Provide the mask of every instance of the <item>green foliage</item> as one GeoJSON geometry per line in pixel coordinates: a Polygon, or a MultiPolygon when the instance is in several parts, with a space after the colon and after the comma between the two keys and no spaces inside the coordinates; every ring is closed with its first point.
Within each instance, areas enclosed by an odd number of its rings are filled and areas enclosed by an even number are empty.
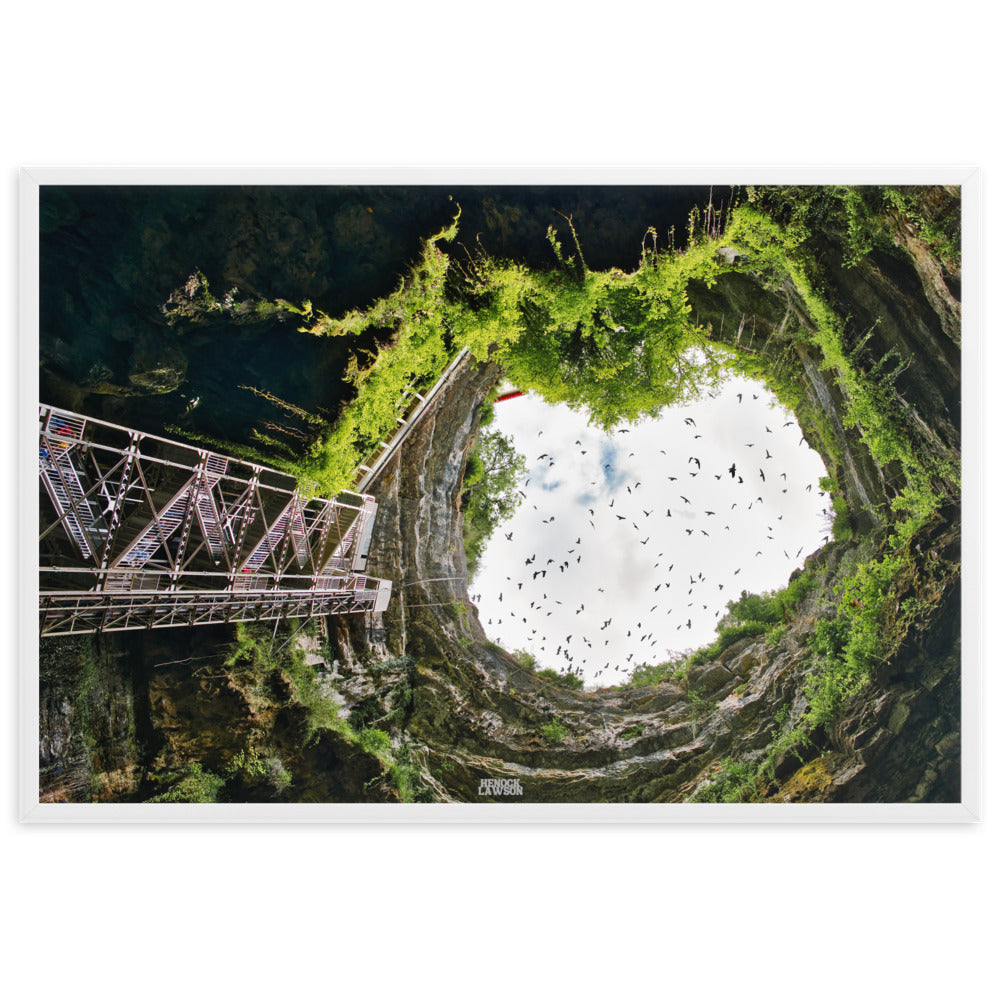
{"type": "Polygon", "coordinates": [[[343,411],[336,425],[319,438],[300,462],[298,472],[303,479],[316,483],[320,492],[331,496],[350,485],[357,465],[396,428],[404,390],[411,386],[430,386],[454,355],[448,321],[451,310],[444,291],[451,261],[438,244],[452,240],[457,232],[457,214],[453,225],[424,241],[420,258],[394,292],[365,310],[355,310],[335,319],[317,311],[313,324],[302,329],[316,336],[357,336],[370,331],[391,331],[391,349],[382,349],[366,360],[354,355],[344,378],[356,388],[356,397],[343,411]]]}
{"type": "Polygon", "coordinates": [[[217,801],[220,792],[225,784],[225,779],[203,769],[200,763],[192,762],[181,771],[164,776],[161,781],[170,782],[167,790],[150,798],[148,802],[161,803],[179,802],[192,803],[212,803],[217,801]]]}
{"type": "Polygon", "coordinates": [[[786,623],[791,620],[795,609],[816,585],[815,577],[808,573],[801,573],[783,589],[762,594],[752,594],[744,590],[739,598],[727,603],[727,612],[719,621],[717,628],[718,637],[713,644],[690,655],[688,663],[692,666],[708,663],[715,659],[726,649],[739,639],[766,634],[771,645],[779,641],[786,623]]]}
{"type": "Polygon", "coordinates": [[[272,752],[265,754],[255,747],[248,747],[235,753],[226,767],[226,775],[231,778],[238,778],[250,784],[267,783],[276,793],[284,792],[292,783],[292,776],[278,755],[272,752]]]}
{"type": "Polygon", "coordinates": [[[284,442],[275,442],[263,435],[256,436],[263,445],[277,445],[276,453],[266,455],[262,450],[246,444],[221,440],[212,436],[194,432],[174,424],[166,424],[164,428],[167,433],[178,439],[201,445],[216,452],[242,459],[252,464],[268,465],[296,476],[298,468],[293,454],[284,442]]]}
{"type": "Polygon", "coordinates": [[[710,645],[700,650],[674,654],[671,658],[655,665],[641,664],[634,668],[626,685],[634,687],[655,684],[664,680],[680,682],[692,667],[705,664],[716,659],[734,643],[744,638],[766,635],[770,644],[775,645],[780,641],[796,609],[817,585],[812,573],[800,573],[786,588],[758,595],[743,591],[738,599],[728,602],[727,612],[716,625],[717,639],[710,645]]]}
{"type": "Polygon", "coordinates": [[[512,654],[522,667],[532,671],[539,679],[574,690],[582,689],[584,683],[582,678],[573,673],[565,672],[559,672],[551,668],[539,669],[537,658],[530,652],[519,648],[512,654]]]}
{"type": "Polygon", "coordinates": [[[716,659],[728,648],[740,639],[762,635],[768,631],[769,627],[767,623],[752,621],[717,628],[718,638],[709,646],[692,654],[689,660],[689,666],[695,666],[702,665],[716,659]]]}
{"type": "Polygon", "coordinates": [[[470,454],[466,469],[461,502],[464,513],[463,526],[463,540],[470,577],[475,575],[482,552],[496,528],[512,516],[523,499],[518,488],[527,471],[526,460],[515,449],[512,438],[499,432],[489,432],[480,436],[470,454]]]}
{"type": "Polygon", "coordinates": [[[902,219],[915,227],[920,238],[927,243],[930,250],[949,267],[961,267],[961,243],[959,221],[939,218],[928,214],[922,207],[919,189],[900,187],[887,187],[883,189],[885,200],[898,212],[902,219]]]}
{"type": "Polygon", "coordinates": [[[523,668],[534,671],[538,665],[538,661],[534,654],[526,650],[518,649],[512,654],[523,668]]]}
{"type": "Polygon", "coordinates": [[[715,265],[709,254],[648,255],[635,274],[589,271],[579,255],[551,271],[528,273],[520,268],[493,266],[489,274],[507,308],[503,322],[506,330],[499,353],[514,384],[535,391],[551,403],[562,403],[587,412],[592,423],[606,430],[624,420],[633,421],[658,414],[665,406],[682,404],[721,384],[727,375],[718,355],[699,334],[683,288],[692,277],[710,278],[715,265]]]}
{"type": "Polygon", "coordinates": [[[834,517],[832,527],[832,534],[835,541],[844,541],[852,536],[851,520],[846,500],[840,496],[833,496],[832,505],[834,517]]]}
{"type": "Polygon", "coordinates": [[[801,763],[806,763],[801,751],[809,742],[808,730],[803,726],[794,726],[784,730],[785,721],[779,712],[778,725],[778,734],[767,747],[758,769],[758,773],[771,781],[775,780],[775,770],[777,762],[786,754],[791,753],[801,763]]]}
{"type": "Polygon", "coordinates": [[[643,663],[636,666],[632,671],[625,686],[638,687],[656,684],[665,680],[675,682],[679,682],[685,677],[690,665],[689,661],[692,651],[687,651],[673,654],[670,658],[655,665],[643,663]]]}
{"type": "Polygon", "coordinates": [[[550,742],[559,742],[567,736],[569,731],[559,719],[555,719],[541,726],[541,733],[544,738],[550,742]]]}
{"type": "Polygon", "coordinates": [[[924,484],[920,487],[910,484],[891,503],[892,510],[899,513],[901,517],[894,526],[894,537],[890,542],[895,548],[907,545],[912,537],[924,526],[934,519],[941,505],[942,497],[924,484]]]}
{"type": "Polygon", "coordinates": [[[551,668],[547,668],[536,671],[539,678],[573,690],[580,690],[584,685],[583,678],[573,673],[563,672],[559,672],[551,668]]]}
{"type": "MultiPolygon", "coordinates": [[[[892,211],[905,218],[931,240],[937,227],[946,236],[956,225],[925,212],[920,189],[830,186],[749,189],[749,204],[734,206],[721,233],[716,214],[693,213],[687,248],[657,250],[655,232],[646,233],[639,267],[632,273],[590,271],[571,223],[572,254],[565,251],[554,228],[548,234],[555,262],[549,269],[534,269],[481,254],[468,260],[449,257],[443,247],[457,236],[458,213],[451,226],[425,241],[419,258],[394,292],[366,308],[333,319],[305,304],[299,309],[277,299],[276,308],[301,314],[311,335],[354,336],[375,331],[387,344],[373,355],[353,357],[346,377],[358,393],[333,426],[324,428],[305,456],[290,462],[286,449],[278,458],[327,495],[347,486],[358,463],[395,429],[405,388],[430,384],[459,346],[467,345],[477,359],[496,358],[516,385],[588,413],[592,422],[604,428],[658,414],[664,407],[694,400],[735,373],[765,379],[784,405],[793,407],[835,460],[839,446],[826,415],[806,403],[795,351],[777,345],[771,354],[711,338],[692,315],[686,288],[694,280],[710,288],[725,271],[748,271],[773,287],[793,288],[806,310],[788,333],[820,349],[824,367],[833,368],[854,420],[880,464],[899,461],[910,481],[920,485],[929,476],[927,457],[898,420],[894,382],[900,367],[890,371],[887,358],[865,374],[844,347],[843,325],[809,278],[817,270],[804,248],[811,232],[842,232],[858,260],[877,244],[893,250],[887,220],[892,211]],[[732,262],[718,252],[722,245],[739,247],[739,258],[732,262]]],[[[209,294],[202,276],[196,276],[199,294],[209,294]]],[[[848,527],[842,517],[834,529],[843,537],[848,527]]],[[[478,470],[473,462],[467,483],[474,485],[478,470]]]]}
{"type": "Polygon", "coordinates": [[[266,777],[268,781],[277,793],[283,793],[291,784],[293,779],[291,774],[287,769],[281,759],[273,755],[265,759],[266,773],[266,777]]]}
{"type": "Polygon", "coordinates": [[[373,694],[360,700],[351,707],[347,720],[352,729],[359,732],[370,726],[379,719],[382,713],[380,698],[373,694]]]}
{"type": "Polygon", "coordinates": [[[358,744],[365,752],[385,759],[390,754],[391,742],[389,735],[382,730],[375,728],[367,728],[358,733],[357,740],[358,744]]]}
{"type": "Polygon", "coordinates": [[[783,624],[779,624],[774,626],[765,633],[768,644],[773,647],[778,645],[785,634],[787,630],[787,626],[783,624]]]}
{"type": "Polygon", "coordinates": [[[378,690],[353,705],[347,719],[352,729],[359,731],[377,724],[389,727],[402,726],[413,701],[413,670],[415,661],[412,656],[404,655],[368,664],[367,669],[378,690]]]}
{"type": "Polygon", "coordinates": [[[795,609],[816,586],[816,580],[812,573],[804,572],[798,574],[784,589],[768,592],[758,595],[743,590],[739,599],[727,603],[727,612],[719,622],[723,626],[748,622],[759,622],[769,624],[776,624],[790,620],[795,609]]]}
{"type": "Polygon", "coordinates": [[[698,789],[687,801],[693,802],[710,803],[743,803],[760,801],[758,790],[758,769],[754,763],[734,760],[726,757],[720,763],[720,772],[718,776],[698,789]]]}
{"type": "Polygon", "coordinates": [[[778,761],[791,752],[801,763],[805,762],[802,751],[809,742],[808,727],[803,719],[794,725],[789,725],[790,708],[786,704],[778,712],[774,720],[775,732],[769,743],[755,760],[737,761],[729,757],[720,762],[719,771],[708,781],[697,789],[688,801],[697,802],[740,803],[762,801],[768,785],[776,780],[775,772],[778,761]]]}
{"type": "Polygon", "coordinates": [[[240,774],[251,780],[263,777],[267,771],[265,759],[255,747],[239,751],[234,755],[227,767],[227,773],[233,775],[240,774]]]}
{"type": "MultiPolygon", "coordinates": [[[[402,802],[426,802],[433,801],[433,795],[430,788],[425,785],[411,745],[404,738],[395,752],[395,758],[389,769],[389,780],[398,793],[402,802]]],[[[446,770],[445,763],[450,770],[450,762],[446,760],[439,770],[446,770]]]]}
{"type": "Polygon", "coordinates": [[[347,736],[351,731],[347,720],[339,718],[339,707],[330,688],[321,682],[314,667],[305,663],[305,655],[301,648],[287,641],[299,624],[290,619],[276,638],[272,640],[271,630],[266,624],[248,623],[236,623],[236,637],[224,665],[232,670],[251,674],[259,691],[264,695],[274,676],[280,676],[290,685],[295,700],[307,710],[307,732],[310,737],[320,728],[334,729],[347,736]]]}
{"type": "Polygon", "coordinates": [[[835,720],[846,703],[866,687],[877,665],[896,651],[914,623],[931,611],[929,602],[901,600],[906,581],[916,570],[910,555],[898,551],[879,555],[859,563],[840,585],[841,598],[833,616],[817,622],[810,644],[816,658],[815,669],[807,682],[806,693],[809,705],[806,720],[810,726],[827,724],[835,720]]]}

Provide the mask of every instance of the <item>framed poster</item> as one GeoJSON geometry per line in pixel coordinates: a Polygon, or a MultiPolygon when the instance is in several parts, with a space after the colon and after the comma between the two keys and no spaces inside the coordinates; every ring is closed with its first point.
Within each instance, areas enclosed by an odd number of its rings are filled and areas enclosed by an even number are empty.
{"type": "Polygon", "coordinates": [[[184,821],[962,821],[978,816],[978,617],[974,547],[961,542],[980,517],[977,454],[978,371],[978,174],[970,169],[781,172],[569,171],[23,171],[22,496],[24,548],[22,819],[184,821]]]}

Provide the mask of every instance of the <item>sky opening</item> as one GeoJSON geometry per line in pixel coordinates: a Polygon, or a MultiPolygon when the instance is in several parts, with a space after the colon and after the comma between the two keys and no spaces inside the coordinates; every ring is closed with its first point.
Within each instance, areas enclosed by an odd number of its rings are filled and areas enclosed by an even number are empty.
{"type": "Polygon", "coordinates": [[[714,641],[716,622],[744,589],[754,593],[785,587],[790,573],[829,537],[829,497],[818,487],[825,470],[820,456],[807,445],[795,419],[762,384],[734,377],[712,396],[635,425],[623,424],[607,433],[587,425],[586,416],[563,405],[551,407],[533,393],[498,403],[492,428],[512,437],[528,464],[520,509],[491,536],[469,589],[487,635],[510,652],[521,648],[534,654],[540,667],[574,671],[591,687],[622,683],[637,664],[656,664],[714,641]]]}

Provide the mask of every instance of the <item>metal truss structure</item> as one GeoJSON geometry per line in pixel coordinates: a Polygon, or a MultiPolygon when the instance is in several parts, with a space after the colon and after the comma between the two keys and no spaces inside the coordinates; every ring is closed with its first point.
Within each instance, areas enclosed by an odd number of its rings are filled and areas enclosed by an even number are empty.
{"type": "Polygon", "coordinates": [[[40,545],[40,619],[42,636],[385,610],[391,595],[391,582],[365,576],[366,558],[377,506],[372,496],[344,491],[334,500],[310,497],[286,473],[46,405],[39,407],[40,545]]]}

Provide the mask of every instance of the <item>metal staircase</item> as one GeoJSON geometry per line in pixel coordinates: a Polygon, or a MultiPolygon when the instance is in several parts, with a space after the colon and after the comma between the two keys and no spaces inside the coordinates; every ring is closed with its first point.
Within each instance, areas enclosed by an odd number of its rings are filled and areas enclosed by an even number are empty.
{"type": "Polygon", "coordinates": [[[145,628],[383,610],[392,584],[364,576],[354,549],[368,535],[377,507],[372,497],[348,492],[332,501],[303,494],[292,477],[272,469],[44,405],[40,409],[39,468],[40,483],[40,607],[42,635],[61,635],[100,630],[145,628]]]}
{"type": "Polygon", "coordinates": [[[40,477],[63,528],[76,544],[84,558],[91,558],[100,548],[107,537],[108,529],[99,506],[87,493],[81,481],[81,474],[73,460],[73,451],[78,445],[84,422],[82,418],[68,416],[52,418],[39,446],[39,463],[40,477]]]}

